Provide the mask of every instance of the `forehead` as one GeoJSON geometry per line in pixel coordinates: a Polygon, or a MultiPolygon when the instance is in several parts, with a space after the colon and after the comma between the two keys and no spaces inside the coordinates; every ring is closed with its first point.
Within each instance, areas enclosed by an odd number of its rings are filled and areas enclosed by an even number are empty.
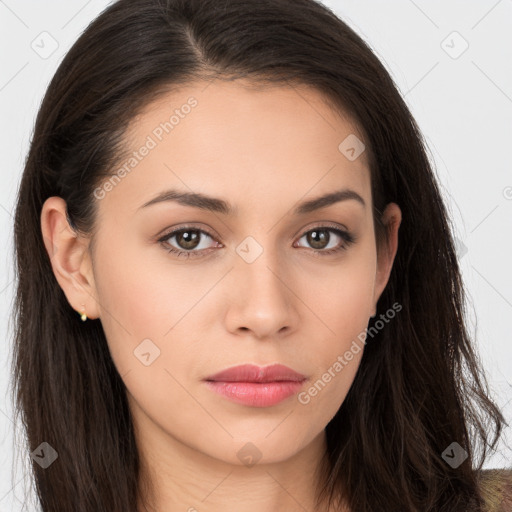
{"type": "Polygon", "coordinates": [[[316,197],[330,190],[348,187],[369,198],[370,183],[366,152],[351,160],[344,152],[347,140],[363,140],[363,136],[354,122],[340,111],[331,108],[322,94],[311,87],[295,85],[263,86],[240,80],[197,82],[167,92],[148,105],[134,118],[125,135],[126,150],[112,171],[123,176],[108,194],[108,202],[133,212],[155,194],[168,188],[225,197],[236,209],[253,208],[252,201],[263,195],[269,201],[273,199],[279,204],[295,202],[301,198],[316,197]]]}

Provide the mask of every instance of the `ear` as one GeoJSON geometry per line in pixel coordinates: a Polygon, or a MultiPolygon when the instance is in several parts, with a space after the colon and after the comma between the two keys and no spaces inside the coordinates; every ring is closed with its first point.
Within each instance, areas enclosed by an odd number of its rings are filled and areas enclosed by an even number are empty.
{"type": "Polygon", "coordinates": [[[88,317],[93,319],[99,317],[99,312],[96,288],[94,283],[92,263],[90,257],[88,240],[78,235],[69,224],[66,216],[67,208],[66,203],[62,198],[54,196],[47,199],[43,205],[41,213],[41,227],[44,243],[49,256],[54,274],[69,303],[74,310],[81,313],[85,311],[88,317]]]}
{"type": "Polygon", "coordinates": [[[402,219],[400,207],[395,203],[389,203],[386,207],[381,217],[381,220],[385,227],[386,232],[386,236],[382,243],[382,247],[378,247],[377,254],[377,272],[374,293],[374,305],[372,315],[373,318],[376,314],[377,306],[378,301],[388,282],[397,250],[398,244],[398,230],[402,219]]]}

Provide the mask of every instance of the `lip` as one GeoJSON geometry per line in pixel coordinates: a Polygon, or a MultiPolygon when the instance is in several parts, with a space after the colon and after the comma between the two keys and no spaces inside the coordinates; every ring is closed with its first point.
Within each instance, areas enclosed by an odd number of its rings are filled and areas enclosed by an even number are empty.
{"type": "Polygon", "coordinates": [[[282,364],[275,364],[262,367],[251,364],[245,364],[228,368],[222,371],[208,377],[204,380],[212,381],[233,382],[251,382],[256,383],[282,381],[291,381],[298,382],[304,380],[305,376],[282,364]]]}
{"type": "Polygon", "coordinates": [[[255,407],[268,407],[279,403],[300,390],[307,377],[286,366],[279,364],[275,364],[263,367],[250,364],[246,364],[229,368],[206,378],[205,382],[209,389],[237,403],[255,407]]]}

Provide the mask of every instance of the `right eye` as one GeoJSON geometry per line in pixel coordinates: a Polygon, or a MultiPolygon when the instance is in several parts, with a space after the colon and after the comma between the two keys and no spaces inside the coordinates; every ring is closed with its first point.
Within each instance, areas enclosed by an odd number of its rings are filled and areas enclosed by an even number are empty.
{"type": "Polygon", "coordinates": [[[205,247],[201,247],[202,238],[207,237],[213,240],[213,236],[201,229],[193,227],[186,227],[186,226],[170,231],[158,240],[168,252],[181,256],[185,255],[190,258],[191,254],[194,257],[203,255],[195,253],[202,253],[209,248],[205,247]],[[175,247],[166,241],[176,239],[176,243],[179,247],[175,247]]]}

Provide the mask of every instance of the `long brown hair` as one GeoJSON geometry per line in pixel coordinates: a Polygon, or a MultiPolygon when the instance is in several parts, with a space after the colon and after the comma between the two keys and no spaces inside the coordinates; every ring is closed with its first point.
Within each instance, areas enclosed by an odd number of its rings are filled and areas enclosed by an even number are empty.
{"type": "Polygon", "coordinates": [[[342,494],[354,511],[461,511],[481,504],[475,469],[482,469],[489,447],[495,448],[505,420],[492,400],[467,327],[465,293],[456,254],[452,230],[421,132],[389,75],[367,44],[329,9],[313,0],[118,0],[91,23],[69,51],[52,79],[41,105],[19,189],[15,218],[16,297],[13,371],[15,378],[15,411],[26,429],[30,453],[45,441],[58,452],[58,459],[46,469],[32,461],[37,494],[44,512],[135,512],[139,496],[140,462],[123,381],[111,359],[100,320],[81,322],[56,280],[41,236],[40,216],[43,202],[52,195],[65,199],[69,224],[80,233],[92,235],[96,225],[95,189],[106,178],[123,149],[123,133],[140,109],[173,87],[204,79],[231,79],[242,76],[264,84],[305,84],[315,87],[335,107],[349,114],[363,132],[370,166],[375,228],[379,243],[387,235],[377,216],[389,202],[399,203],[402,213],[398,250],[391,275],[368,328],[396,303],[402,306],[399,317],[369,339],[357,374],[343,405],[326,427],[328,472],[318,491],[319,500],[327,497],[335,505],[342,494]],[[454,468],[441,455],[455,441],[469,454],[466,460],[454,468]]]}

